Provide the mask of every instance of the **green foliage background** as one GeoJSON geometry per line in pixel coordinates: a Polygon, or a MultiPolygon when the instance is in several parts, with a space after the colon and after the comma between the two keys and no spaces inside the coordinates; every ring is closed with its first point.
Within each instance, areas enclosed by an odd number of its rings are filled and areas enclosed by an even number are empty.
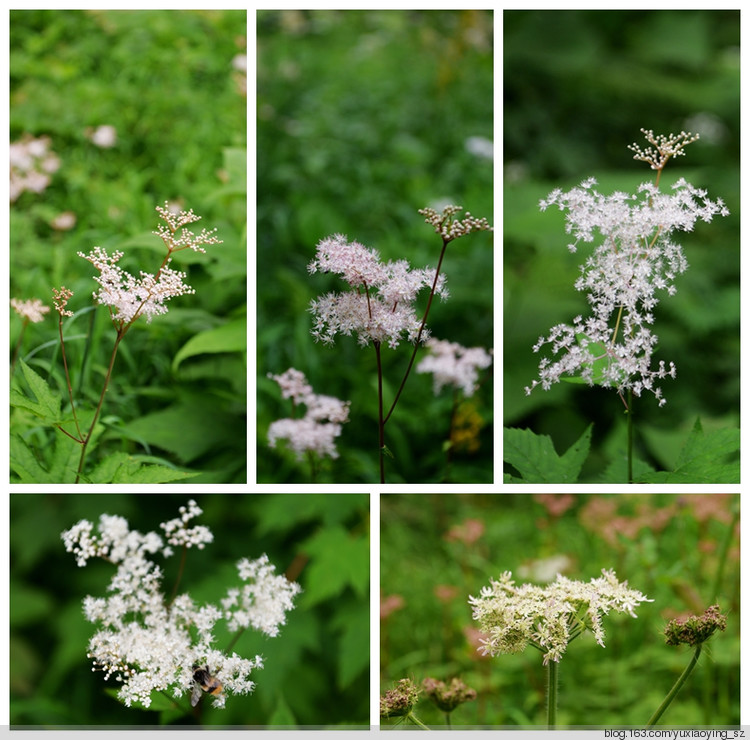
{"type": "MultiPolygon", "coordinates": [[[[666,494],[430,495],[385,495],[381,495],[381,604],[397,594],[403,606],[381,619],[381,695],[406,676],[420,684],[426,676],[448,681],[456,676],[478,692],[478,698],[453,711],[452,726],[538,725],[546,723],[546,672],[539,653],[530,647],[521,654],[483,658],[477,651],[469,598],[509,569],[517,583],[546,583],[522,572],[547,566],[551,581],[558,570],[570,579],[587,581],[612,568],[620,579],[655,601],[639,605],[636,619],[617,612],[603,617],[606,649],[598,646],[589,632],[571,645],[559,665],[559,725],[644,726],[690,660],[692,650],[665,646],[663,630],[668,620],[685,613],[699,613],[715,602],[728,617],[728,628],[707,641],[696,669],[659,724],[663,726],[739,725],[740,719],[739,674],[740,651],[739,494],[666,494]],[[481,527],[476,540],[468,542],[447,535],[455,527],[481,527]],[[449,598],[438,598],[438,589],[453,590],[449,598]],[[728,556],[721,571],[721,552],[728,544],[728,556]]],[[[426,724],[445,726],[445,717],[424,697],[414,711],[426,724]]]]}
{"type": "MultiPolygon", "coordinates": [[[[428,205],[454,203],[491,220],[493,205],[492,161],[479,159],[465,148],[468,137],[493,138],[492,11],[258,11],[257,229],[258,481],[310,482],[310,468],[296,464],[291,453],[267,448],[269,423],[291,413],[276,384],[265,376],[292,367],[304,372],[316,393],[352,400],[350,418],[338,442],[340,458],[324,468],[316,482],[371,482],[377,479],[377,394],[374,350],[360,348],[354,338],[340,337],[332,348],[316,345],[311,335],[310,300],[345,285],[336,276],[308,275],[306,268],[320,239],[337,232],[379,251],[383,260],[407,259],[413,267],[436,266],[441,243],[416,210],[428,205]]],[[[444,264],[451,299],[433,304],[428,324],[435,336],[470,346],[492,347],[492,234],[475,233],[450,245],[444,264]]],[[[386,433],[386,443],[396,458],[387,460],[388,483],[440,480],[444,471],[442,444],[447,434],[451,400],[448,392],[435,399],[430,376],[412,374],[386,433]]],[[[479,452],[454,455],[453,480],[492,483],[492,382],[486,382],[475,402],[483,423],[479,452]]],[[[407,364],[410,345],[384,351],[385,399],[392,399],[407,364]]]]}
{"type": "MultiPolygon", "coordinates": [[[[246,13],[242,11],[125,11],[15,10],[10,13],[10,137],[13,142],[26,133],[48,137],[62,164],[43,194],[24,193],[10,209],[10,294],[21,299],[39,298],[52,307],[52,288],[64,285],[76,292],[68,306],[77,316],[66,321],[66,345],[77,399],[84,408],[95,406],[115,336],[105,307],[93,309],[94,268],[76,254],[97,246],[126,252],[121,266],[132,273],[156,271],[164,254],[161,239],[151,234],[160,222],[154,208],[168,200],[194,209],[202,219],[196,227],[216,228],[223,244],[210,247],[206,255],[179,253],[171,266],[186,273],[197,293],[172,300],[169,313],[148,324],[139,321],[121,345],[101,421],[105,430],[90,461],[115,452],[201,473],[190,482],[246,482],[246,98],[238,89],[232,58],[246,50],[246,13]],[[106,124],[116,127],[118,138],[115,148],[99,149],[85,137],[86,129],[106,124]],[[51,224],[58,214],[71,210],[78,220],[71,231],[55,231],[51,224]]],[[[67,399],[54,311],[40,324],[28,326],[20,355],[59,395],[67,399]]],[[[11,482],[73,482],[45,479],[62,453],[65,437],[20,409],[11,418],[12,433],[25,442],[39,459],[35,480],[12,475],[11,482]]],[[[21,319],[12,313],[9,337],[13,348],[21,332],[21,319]]]]}
{"type": "MultiPolygon", "coordinates": [[[[201,702],[204,725],[369,725],[369,500],[367,495],[211,495],[194,497],[204,512],[195,522],[210,527],[215,540],[202,551],[189,550],[181,587],[200,602],[216,603],[237,580],[235,563],[244,556],[253,560],[265,552],[280,574],[286,572],[304,588],[278,637],[269,639],[248,629],[233,649],[242,656],[263,655],[266,667],[253,674],[257,690],[249,696],[229,696],[224,710],[212,709],[210,702],[201,702]]],[[[115,680],[105,683],[101,673],[92,672],[85,648],[96,627],[83,619],[82,600],[87,595],[102,596],[116,568],[98,559],[79,569],[72,554],[66,553],[59,535],[81,519],[97,522],[102,513],[127,517],[131,529],[161,533],[158,524],[175,517],[186,496],[153,494],[59,495],[12,494],[10,498],[10,724],[35,726],[196,724],[192,716],[124,708],[111,693],[115,680]]],[[[179,553],[159,562],[164,568],[163,592],[169,593],[179,565],[179,553]]],[[[217,634],[220,649],[230,636],[217,634]]]]}
{"type": "Polygon", "coordinates": [[[625,447],[625,423],[621,402],[613,392],[562,382],[546,392],[538,388],[527,398],[523,390],[536,376],[540,356],[531,347],[552,326],[587,311],[585,295],[572,288],[585,252],[568,253],[562,212],[540,212],[537,203],[555,187],[567,189],[594,175],[602,193],[631,190],[653,176],[644,163],[634,161],[627,145],[635,141],[642,143],[641,127],[665,134],[682,130],[702,131],[702,139],[688,147],[685,156],[667,164],[662,182],[666,188],[680,176],[725,201],[732,215],[696,227],[695,233],[678,235],[691,268],[677,279],[677,294],[657,305],[655,329],[660,341],[654,360],[675,361],[678,377],[662,383],[667,405],[660,409],[649,395],[635,400],[637,458],[657,470],[671,470],[698,416],[705,431],[739,426],[739,221],[739,11],[683,10],[635,11],[504,11],[504,37],[504,424],[551,436],[558,454],[564,453],[593,422],[592,451],[579,481],[594,482],[625,447]]]}

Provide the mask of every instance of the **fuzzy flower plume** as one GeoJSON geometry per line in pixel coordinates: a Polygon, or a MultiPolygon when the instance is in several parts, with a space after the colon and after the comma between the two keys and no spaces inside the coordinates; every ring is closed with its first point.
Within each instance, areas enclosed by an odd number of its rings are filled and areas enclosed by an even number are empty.
{"type": "MultiPolygon", "coordinates": [[[[554,325],[547,336],[541,336],[533,348],[536,353],[546,344],[551,345],[552,357],[544,357],[539,364],[539,376],[525,389],[527,396],[539,384],[545,391],[564,376],[580,376],[588,383],[616,389],[621,396],[627,389],[638,397],[646,390],[653,393],[660,406],[666,402],[656,382],[667,377],[676,377],[675,364],[662,361],[652,368],[652,357],[659,339],[652,329],[660,292],[675,295],[675,278],[689,268],[682,247],[673,240],[673,232],[691,232],[698,221],[710,222],[716,214],[726,217],[729,213],[721,199],[710,201],[705,190],[696,188],[681,177],[672,187],[672,192],[661,192],[655,183],[643,183],[634,194],[619,192],[606,196],[595,190],[596,179],[590,178],[568,192],[556,188],[540,204],[542,211],[553,205],[566,212],[566,230],[574,239],[567,247],[574,253],[581,244],[596,244],[582,267],[574,288],[587,293],[592,315],[576,317],[572,323],[554,325]]],[[[660,174],[669,157],[684,154],[684,147],[699,137],[683,132],[677,136],[655,136],[649,131],[644,131],[652,146],[643,151],[635,144],[630,147],[635,153],[635,159],[646,161],[660,174]]]]}
{"type": "Polygon", "coordinates": [[[292,400],[294,409],[301,404],[307,408],[305,415],[300,418],[287,418],[273,421],[268,430],[268,439],[270,447],[275,448],[278,440],[286,440],[298,459],[302,459],[307,452],[322,457],[338,458],[335,441],[342,431],[342,424],[349,421],[349,401],[344,402],[334,397],[315,394],[303,373],[291,367],[280,375],[267,375],[280,385],[283,398],[292,400]]]}
{"type": "Polygon", "coordinates": [[[426,344],[428,353],[415,368],[418,373],[432,373],[434,390],[437,396],[444,386],[452,386],[463,391],[464,396],[468,398],[473,395],[477,388],[478,370],[488,368],[492,361],[491,354],[482,348],[466,348],[457,343],[430,337],[426,344]]]}
{"type": "Polygon", "coordinates": [[[601,622],[603,615],[611,611],[626,612],[635,618],[635,610],[641,602],[653,601],[638,591],[628,588],[627,582],[619,582],[614,571],[602,570],[602,576],[586,582],[570,580],[559,574],[554,582],[544,587],[527,584],[516,586],[509,572],[505,572],[498,581],[491,580],[491,585],[482,589],[479,597],[469,597],[473,615],[484,635],[479,650],[485,655],[495,656],[502,653],[519,653],[529,645],[544,653],[543,661],[545,665],[551,660],[559,662],[571,641],[587,630],[592,631],[598,644],[604,647],[604,632],[601,622]]]}
{"type": "MultiPolygon", "coordinates": [[[[317,247],[316,257],[307,267],[311,274],[318,272],[339,274],[350,287],[350,291],[327,294],[311,302],[310,309],[315,319],[312,334],[317,341],[333,344],[336,334],[351,335],[356,332],[360,346],[365,346],[372,342],[385,343],[392,348],[396,348],[405,335],[409,341],[415,342],[420,332],[421,320],[415,312],[414,301],[421,288],[429,289],[436,281],[436,272],[433,268],[412,269],[406,260],[382,262],[377,251],[355,242],[350,242],[343,235],[333,235],[321,241],[317,247]]],[[[447,297],[444,274],[437,278],[435,292],[443,298],[447,297]]]]}
{"type": "Polygon", "coordinates": [[[124,255],[122,251],[115,251],[110,255],[104,248],[96,247],[89,253],[78,252],[78,256],[90,262],[100,273],[94,279],[101,288],[92,295],[96,302],[109,307],[113,320],[123,327],[132,323],[142,315],[149,324],[154,316],[165,314],[168,310],[166,302],[173,297],[195,293],[194,289],[183,281],[187,274],[171,269],[170,264],[173,253],[189,248],[197,252],[205,253],[204,245],[220,243],[212,231],[203,230],[198,235],[187,229],[186,225],[201,219],[191,210],[174,212],[166,202],[164,207],[157,206],[157,211],[167,225],[160,224],[156,233],[164,242],[168,253],[156,275],[141,271],[138,278],[122,269],[118,264],[124,255]]]}
{"type": "Polygon", "coordinates": [[[252,580],[251,592],[231,587],[221,605],[198,604],[185,592],[168,601],[162,590],[162,570],[152,559],[153,555],[171,556],[173,546],[202,548],[214,539],[209,529],[202,526],[188,527],[189,521],[203,512],[193,500],[181,508],[178,517],[160,525],[168,542],[155,532],[141,533],[130,528],[126,518],[101,514],[97,527],[85,519],[61,534],[66,550],[74,555],[79,566],[84,567],[90,558],[101,558],[117,567],[104,597],[86,596],[83,603],[84,617],[98,627],[89,642],[87,656],[93,661],[94,669],[103,671],[105,680],[113,676],[120,685],[118,696],[127,707],[136,704],[149,708],[153,691],[170,692],[176,699],[193,690],[194,665],[207,665],[224,689],[212,697],[214,706],[224,707],[227,696],[251,693],[255,685],[250,678],[251,671],[264,667],[261,657],[246,659],[234,653],[227,654],[213,647],[216,637],[213,631],[223,623],[230,631],[249,626],[275,637],[301,588],[275,573],[265,554],[255,561],[243,559],[236,564],[240,581],[252,580]]]}

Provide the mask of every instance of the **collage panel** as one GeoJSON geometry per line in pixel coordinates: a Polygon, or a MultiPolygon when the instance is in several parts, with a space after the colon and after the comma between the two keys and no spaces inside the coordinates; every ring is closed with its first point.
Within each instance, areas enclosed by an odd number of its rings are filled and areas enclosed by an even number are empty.
{"type": "Polygon", "coordinates": [[[403,494],[381,495],[380,598],[380,706],[382,729],[412,728],[536,730],[739,726],[740,722],[740,495],[731,494],[548,494],[403,494]]]}
{"type": "Polygon", "coordinates": [[[514,484],[738,484],[740,480],[740,142],[740,11],[736,9],[511,9],[503,11],[503,438],[504,482],[514,484]]]}
{"type": "Polygon", "coordinates": [[[103,494],[10,494],[10,706],[12,729],[137,729],[149,726],[176,729],[368,729],[370,722],[370,598],[369,496],[363,494],[103,494]]]}
{"type": "Polygon", "coordinates": [[[493,233],[494,14],[492,10],[413,9],[323,10],[266,9],[257,11],[257,410],[257,483],[262,484],[414,484],[437,483],[492,484],[494,480],[493,413],[494,263],[493,233]]]}
{"type": "Polygon", "coordinates": [[[10,481],[13,485],[247,484],[247,10],[206,10],[16,9],[9,11],[9,120],[10,200],[9,223],[10,481]]]}

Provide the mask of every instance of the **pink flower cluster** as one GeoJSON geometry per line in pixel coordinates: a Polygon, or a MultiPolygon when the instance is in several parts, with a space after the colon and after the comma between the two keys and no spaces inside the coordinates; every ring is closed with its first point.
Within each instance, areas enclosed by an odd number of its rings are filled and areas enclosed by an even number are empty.
{"type": "MultiPolygon", "coordinates": [[[[382,262],[377,251],[355,242],[348,242],[347,237],[337,234],[322,240],[317,246],[316,257],[307,267],[311,274],[318,272],[339,274],[352,290],[336,293],[329,293],[311,302],[310,309],[314,317],[313,337],[317,340],[331,345],[338,333],[349,336],[356,332],[360,345],[365,346],[371,342],[386,343],[392,348],[396,348],[405,334],[410,342],[415,342],[420,331],[421,321],[414,310],[414,302],[419,291],[426,286],[429,290],[435,283],[435,293],[446,299],[445,277],[441,274],[436,280],[436,270],[432,268],[412,269],[406,260],[382,262]]],[[[427,331],[423,330],[422,339],[427,337],[427,331]]]]}
{"type": "Polygon", "coordinates": [[[308,408],[303,418],[287,418],[274,421],[270,426],[268,432],[269,447],[275,448],[278,440],[286,440],[298,459],[302,459],[306,453],[310,452],[320,457],[338,457],[335,441],[342,431],[342,424],[348,422],[350,401],[343,402],[334,397],[315,394],[303,373],[292,368],[279,375],[268,374],[280,386],[283,398],[290,398],[295,406],[302,404],[308,408]]]}
{"type": "Polygon", "coordinates": [[[9,147],[10,177],[9,193],[11,202],[15,202],[24,191],[39,193],[45,190],[51,182],[51,175],[60,168],[60,158],[51,150],[49,137],[44,136],[36,138],[26,134],[21,140],[11,143],[9,147]]]}
{"type": "Polygon", "coordinates": [[[418,373],[433,373],[433,384],[435,395],[439,393],[444,386],[452,386],[463,391],[464,396],[469,397],[473,395],[476,390],[479,370],[489,367],[492,361],[491,355],[481,347],[471,348],[466,348],[455,342],[430,338],[426,344],[428,353],[415,368],[418,373]]]}

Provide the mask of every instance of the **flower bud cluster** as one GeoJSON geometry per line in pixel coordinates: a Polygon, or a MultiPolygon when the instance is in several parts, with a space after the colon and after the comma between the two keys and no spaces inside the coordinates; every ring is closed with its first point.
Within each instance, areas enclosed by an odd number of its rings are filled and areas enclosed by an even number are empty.
{"type": "Polygon", "coordinates": [[[302,372],[291,367],[281,375],[267,375],[279,384],[284,398],[291,398],[295,407],[300,404],[305,405],[307,410],[302,418],[287,418],[274,421],[270,426],[268,432],[269,447],[275,448],[279,440],[286,440],[298,459],[302,459],[306,453],[312,453],[320,457],[338,457],[335,441],[342,431],[342,424],[349,421],[349,401],[344,402],[334,397],[315,394],[302,372]]]}
{"type": "Polygon", "coordinates": [[[425,693],[441,711],[449,713],[462,704],[467,702],[476,700],[478,694],[474,689],[470,688],[459,679],[454,677],[449,684],[434,678],[428,677],[423,680],[422,687],[425,693]]]}
{"type": "Polygon", "coordinates": [[[463,219],[454,219],[455,215],[463,210],[462,206],[447,205],[440,214],[435,209],[428,207],[419,210],[420,215],[425,216],[425,222],[433,227],[436,233],[442,237],[443,241],[447,243],[467,234],[477,231],[493,231],[486,218],[476,218],[467,211],[463,219]]]}
{"type": "Polygon", "coordinates": [[[406,716],[410,713],[418,701],[420,690],[411,679],[406,678],[398,680],[396,688],[387,691],[384,696],[380,696],[380,716],[384,718],[406,716]]]}
{"type": "Polygon", "coordinates": [[[522,652],[529,644],[543,652],[545,665],[551,660],[559,662],[570,641],[586,630],[592,631],[598,644],[604,647],[604,632],[601,622],[603,615],[613,611],[626,612],[635,618],[635,610],[641,602],[653,601],[638,591],[628,588],[627,581],[619,582],[614,571],[602,570],[602,576],[586,582],[571,580],[559,574],[554,582],[544,587],[527,584],[516,586],[510,572],[505,572],[498,581],[491,580],[491,585],[482,589],[479,597],[469,597],[473,615],[484,635],[479,650],[485,655],[522,652]]]}
{"type": "Polygon", "coordinates": [[[654,147],[647,147],[644,151],[636,142],[627,147],[635,153],[634,159],[648,163],[654,170],[662,170],[670,157],[684,155],[684,147],[700,138],[698,134],[693,134],[683,131],[676,135],[671,133],[669,136],[655,135],[653,131],[641,128],[641,132],[654,147]]]}
{"type": "MultiPolygon", "coordinates": [[[[118,566],[104,597],[87,596],[83,603],[84,617],[99,627],[89,642],[87,655],[93,662],[95,670],[103,670],[105,679],[112,677],[121,685],[117,695],[127,705],[150,706],[152,691],[163,691],[179,698],[194,688],[194,665],[210,665],[210,672],[223,686],[223,691],[213,697],[214,706],[224,707],[227,695],[252,693],[255,684],[249,678],[252,671],[263,667],[262,658],[245,659],[235,654],[226,654],[212,646],[217,639],[213,631],[221,625],[230,630],[249,626],[275,637],[284,623],[286,612],[294,608],[293,599],[302,589],[275,573],[265,554],[255,561],[243,559],[237,563],[239,579],[253,582],[242,589],[229,588],[224,601],[228,605],[198,604],[185,592],[168,603],[162,591],[162,570],[148,557],[155,554],[171,556],[172,550],[155,531],[144,534],[131,530],[124,517],[101,515],[96,534],[92,522],[83,520],[61,534],[66,550],[74,554],[79,566],[84,566],[91,557],[100,557],[118,566]]],[[[171,544],[200,547],[214,539],[206,528],[186,528],[186,524],[201,512],[193,500],[180,509],[180,516],[161,525],[171,544]]]]}
{"type": "Polygon", "coordinates": [[[196,252],[207,253],[202,245],[209,245],[223,243],[215,235],[217,229],[208,230],[204,229],[197,235],[184,227],[188,224],[200,221],[201,217],[194,214],[193,210],[183,211],[178,208],[173,209],[166,200],[164,206],[157,206],[156,210],[168,226],[159,224],[154,234],[158,235],[164,242],[170,254],[173,252],[188,248],[196,252]]]}
{"type": "Polygon", "coordinates": [[[687,644],[693,646],[700,645],[711,637],[717,629],[722,631],[726,630],[727,620],[726,616],[721,614],[719,605],[714,605],[705,610],[703,616],[691,615],[687,617],[681,617],[671,620],[665,628],[666,644],[672,646],[687,644]]]}

